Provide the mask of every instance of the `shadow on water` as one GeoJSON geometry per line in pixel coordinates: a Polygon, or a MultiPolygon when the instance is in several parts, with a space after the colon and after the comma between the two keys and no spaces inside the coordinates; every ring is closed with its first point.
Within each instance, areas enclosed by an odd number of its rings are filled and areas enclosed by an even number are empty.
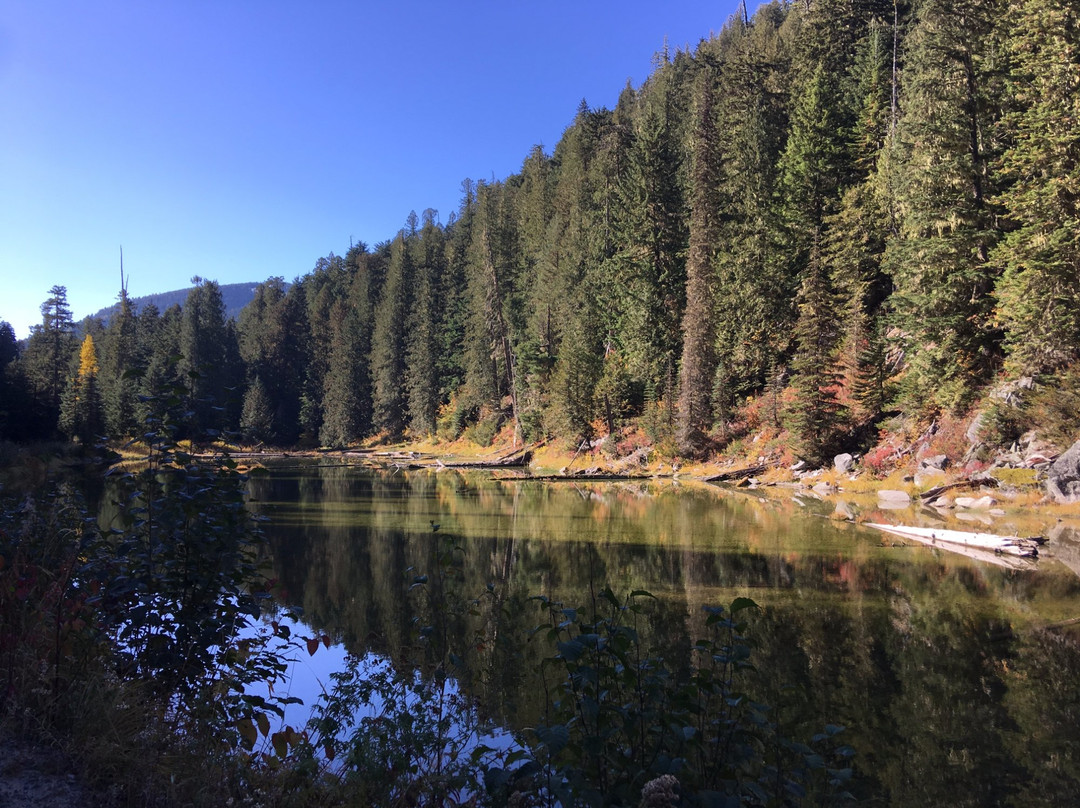
{"type": "Polygon", "coordinates": [[[815,730],[826,723],[843,724],[857,753],[856,797],[877,805],[1067,805],[1080,790],[1080,647],[1072,618],[1080,618],[1080,578],[1069,569],[1076,538],[1061,536],[1062,560],[1032,572],[1002,569],[920,547],[884,547],[870,531],[801,512],[797,507],[707,491],[646,484],[553,485],[496,481],[483,474],[450,472],[377,475],[356,468],[312,466],[277,470],[251,480],[253,506],[270,518],[267,528],[286,602],[303,607],[309,628],[335,636],[351,654],[382,653],[400,666],[424,669],[414,627],[444,617],[446,643],[471,649],[461,684],[487,717],[509,727],[531,726],[544,709],[541,661],[550,650],[528,637],[542,617],[532,595],[586,606],[603,584],[620,593],[645,588],[658,597],[643,635],[667,660],[690,664],[689,645],[704,631],[704,607],[748,595],[763,607],[749,626],[755,649],[757,696],[780,707],[789,724],[815,730]],[[409,593],[409,582],[438,562],[439,546],[454,546],[454,592],[409,593]],[[443,609],[450,597],[477,597],[488,592],[479,609],[443,609]]]}

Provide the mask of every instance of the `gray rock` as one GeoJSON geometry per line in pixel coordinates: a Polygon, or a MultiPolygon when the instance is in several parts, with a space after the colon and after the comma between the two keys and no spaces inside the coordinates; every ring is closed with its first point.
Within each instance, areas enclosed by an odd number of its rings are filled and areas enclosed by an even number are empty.
{"type": "Polygon", "coordinates": [[[1046,484],[1047,494],[1055,501],[1059,503],[1071,503],[1080,502],[1080,441],[1077,441],[1046,470],[1046,484]]]}
{"type": "Polygon", "coordinates": [[[931,471],[929,470],[939,471],[944,470],[948,464],[948,459],[946,455],[941,454],[920,459],[919,464],[920,471],[931,471]]]}
{"type": "Polygon", "coordinates": [[[822,480],[813,486],[812,491],[820,496],[828,496],[836,493],[838,489],[833,485],[822,480]]]}
{"type": "Polygon", "coordinates": [[[835,456],[834,461],[834,469],[840,473],[846,473],[850,471],[854,463],[854,457],[849,453],[843,453],[835,456]]]}
{"type": "Polygon", "coordinates": [[[878,491],[878,498],[880,502],[897,503],[909,503],[911,499],[909,494],[906,491],[898,490],[883,489],[878,491]]]}
{"type": "Polygon", "coordinates": [[[965,434],[969,444],[976,445],[980,443],[980,435],[985,419],[985,413],[979,412],[972,420],[965,434]]]}
{"type": "Polygon", "coordinates": [[[980,497],[956,497],[955,502],[956,507],[974,510],[986,510],[991,508],[996,504],[996,500],[992,496],[985,495],[980,497]]]}

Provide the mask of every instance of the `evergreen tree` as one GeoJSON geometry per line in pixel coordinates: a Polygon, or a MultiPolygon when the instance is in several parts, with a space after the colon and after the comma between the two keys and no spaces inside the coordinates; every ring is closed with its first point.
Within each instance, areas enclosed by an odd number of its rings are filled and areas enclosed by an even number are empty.
{"type": "Polygon", "coordinates": [[[247,372],[249,386],[245,394],[244,413],[270,411],[270,425],[260,424],[259,439],[288,445],[299,437],[300,400],[305,362],[303,338],[309,327],[304,316],[304,302],[301,296],[287,288],[283,278],[276,276],[257,286],[252,300],[241,312],[238,325],[238,348],[247,372]],[[248,397],[259,398],[248,406],[248,397]]]}
{"type": "Polygon", "coordinates": [[[821,237],[826,216],[836,211],[840,198],[840,191],[849,175],[848,153],[843,122],[839,114],[839,94],[835,83],[823,65],[819,64],[811,74],[806,86],[802,89],[792,111],[789,135],[779,166],[783,213],[788,232],[785,258],[799,270],[806,265],[811,243],[821,237]]]}
{"type": "Polygon", "coordinates": [[[172,305],[161,314],[155,305],[149,304],[139,312],[136,329],[139,343],[147,353],[146,370],[139,384],[139,394],[136,399],[136,420],[143,423],[150,412],[148,399],[161,391],[180,384],[179,364],[180,360],[180,328],[182,320],[182,312],[179,305],[172,305]]]}
{"type": "Polygon", "coordinates": [[[111,318],[103,336],[101,351],[101,385],[104,404],[106,431],[110,437],[134,436],[137,423],[136,414],[138,383],[133,372],[145,369],[146,361],[145,350],[138,340],[136,315],[125,286],[122,284],[116,311],[111,318]]]}
{"type": "Polygon", "coordinates": [[[445,274],[445,234],[435,221],[435,212],[429,209],[424,212],[422,229],[410,242],[413,254],[414,275],[412,303],[406,319],[405,373],[409,428],[415,436],[435,434],[437,408],[441,402],[438,361],[440,318],[443,304],[440,283],[445,274]]]}
{"type": "Polygon", "coordinates": [[[776,203],[777,167],[787,123],[786,99],[781,89],[787,84],[788,46],[783,35],[785,10],[774,4],[760,7],[749,28],[728,26],[713,45],[723,66],[721,80],[724,91],[717,100],[722,161],[719,183],[722,200],[714,298],[716,307],[718,373],[714,387],[713,405],[719,416],[738,399],[763,388],[768,370],[788,347],[794,315],[794,279],[782,259],[781,222],[776,203]]]}
{"type": "Polygon", "coordinates": [[[351,276],[347,295],[334,311],[333,318],[339,327],[334,334],[329,365],[325,378],[324,415],[319,435],[321,443],[329,446],[344,447],[368,434],[372,427],[372,384],[370,359],[375,299],[381,284],[382,269],[386,256],[382,252],[369,253],[365,244],[352,247],[346,257],[346,265],[351,276]]]}
{"type": "Polygon", "coordinates": [[[254,379],[249,385],[244,396],[241,415],[240,428],[244,436],[250,439],[258,441],[277,441],[279,437],[275,416],[275,407],[260,376],[256,375],[254,379]]]}
{"type": "Polygon", "coordinates": [[[507,309],[513,305],[514,236],[508,212],[507,190],[502,184],[480,184],[477,188],[476,214],[473,220],[466,268],[470,314],[466,327],[466,377],[464,394],[468,407],[495,413],[503,411],[503,396],[509,397],[509,415],[514,419],[516,432],[520,435],[516,357],[507,309]]]}
{"type": "Polygon", "coordinates": [[[1006,345],[1013,371],[1024,373],[1052,371],[1080,357],[1080,178],[1080,10],[1072,3],[1055,0],[1025,0],[1009,4],[1004,27],[1008,33],[1007,46],[1013,61],[1008,86],[1016,107],[1002,120],[1002,130],[1010,145],[1001,158],[1001,169],[1012,184],[998,197],[1015,227],[994,253],[993,263],[1005,270],[998,287],[997,321],[1007,330],[1006,345]]]}
{"type": "Polygon", "coordinates": [[[839,378],[835,363],[835,350],[840,334],[835,297],[816,244],[811,247],[811,256],[798,296],[798,315],[794,335],[797,348],[792,366],[794,372],[793,383],[797,396],[791,426],[796,439],[796,448],[800,456],[817,466],[824,463],[837,444],[840,407],[838,398],[839,378]]]}
{"type": "Polygon", "coordinates": [[[229,407],[236,404],[232,399],[238,399],[234,385],[239,381],[235,358],[237,354],[235,333],[228,327],[220,288],[217,282],[196,277],[192,279],[193,287],[189,292],[182,310],[179,335],[180,373],[188,381],[195,427],[199,430],[230,428],[236,425],[228,416],[229,407]]]}
{"type": "Polygon", "coordinates": [[[374,429],[392,438],[402,435],[407,424],[408,404],[405,386],[406,358],[406,318],[410,305],[413,280],[413,268],[408,248],[406,231],[402,230],[391,246],[386,276],[375,312],[371,351],[372,407],[374,429]]]}
{"type": "Polygon", "coordinates": [[[450,402],[457,394],[465,382],[465,363],[466,325],[469,318],[467,270],[469,246],[472,236],[472,223],[475,212],[476,201],[471,181],[464,181],[463,186],[463,195],[458,214],[452,217],[447,227],[444,275],[440,282],[442,305],[438,339],[437,368],[440,380],[440,401],[450,402]]]}
{"type": "Polygon", "coordinates": [[[18,345],[13,328],[8,322],[0,320],[0,440],[17,440],[23,437],[20,425],[28,419],[28,399],[23,377],[17,372],[19,352],[18,345]]]}
{"type": "Polygon", "coordinates": [[[564,337],[550,382],[551,402],[546,426],[553,432],[577,441],[592,439],[594,430],[592,423],[596,413],[596,392],[603,370],[604,351],[594,302],[585,294],[579,298],[563,326],[564,337]]]}
{"type": "Polygon", "coordinates": [[[992,321],[995,270],[987,258],[998,235],[991,199],[995,181],[988,168],[997,148],[993,132],[999,108],[994,92],[1002,65],[994,37],[994,22],[1004,5],[996,0],[923,0],[915,9],[913,27],[907,38],[901,99],[903,108],[895,141],[898,177],[897,204],[901,214],[898,235],[889,241],[885,261],[897,289],[892,298],[899,328],[906,334],[906,353],[910,367],[905,382],[905,399],[909,407],[962,407],[969,401],[977,385],[986,381],[999,362],[1001,335],[992,321]]]}
{"type": "Polygon", "coordinates": [[[350,284],[351,275],[342,258],[330,252],[327,257],[319,258],[313,271],[294,286],[298,298],[304,300],[307,325],[304,356],[306,364],[300,410],[300,426],[302,432],[313,437],[319,435],[325,415],[324,410],[325,394],[335,335],[338,323],[333,316],[334,304],[345,297],[350,284]]]}
{"type": "Polygon", "coordinates": [[[79,344],[74,335],[74,326],[65,287],[57,285],[51,288],[47,300],[41,305],[42,323],[32,327],[25,351],[20,355],[19,368],[27,380],[32,398],[31,419],[26,425],[28,437],[47,437],[57,430],[62,396],[67,386],[70,366],[79,344]]]}
{"type": "Polygon", "coordinates": [[[624,172],[619,177],[615,227],[615,238],[621,247],[614,258],[618,273],[618,338],[635,375],[648,387],[659,390],[669,408],[674,404],[674,376],[672,372],[681,353],[681,323],[685,303],[687,227],[682,179],[684,157],[680,115],[679,80],[686,59],[682,57],[655,72],[640,95],[624,172]]]}
{"type": "Polygon", "coordinates": [[[687,262],[686,307],[682,322],[683,345],[680,369],[677,436],[680,451],[692,456],[702,451],[712,417],[711,393],[716,369],[715,346],[715,309],[712,298],[715,250],[719,240],[720,195],[719,188],[719,146],[713,107],[714,72],[707,66],[700,75],[696,111],[696,125],[693,142],[692,195],[689,230],[689,250],[687,262]]]}

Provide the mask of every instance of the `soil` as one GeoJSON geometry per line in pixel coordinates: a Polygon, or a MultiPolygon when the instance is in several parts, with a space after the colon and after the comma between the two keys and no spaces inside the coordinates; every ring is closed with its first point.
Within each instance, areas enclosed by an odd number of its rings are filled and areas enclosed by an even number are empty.
{"type": "Polygon", "coordinates": [[[4,733],[0,738],[0,808],[79,808],[95,804],[83,791],[69,763],[58,750],[34,744],[4,733]]]}

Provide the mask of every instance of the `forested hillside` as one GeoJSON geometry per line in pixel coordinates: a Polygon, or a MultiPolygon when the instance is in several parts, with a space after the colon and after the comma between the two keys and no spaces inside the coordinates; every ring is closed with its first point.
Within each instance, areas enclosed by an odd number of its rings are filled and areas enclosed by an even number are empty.
{"type": "MultiPolygon", "coordinates": [[[[235,319],[252,300],[257,282],[218,284],[221,294],[227,318],[235,319]]],[[[172,291],[156,293],[139,297],[130,297],[130,303],[136,315],[148,305],[153,305],[160,311],[175,305],[183,305],[192,289],[186,288],[172,291]]],[[[121,304],[115,303],[89,316],[93,319],[100,319],[106,327],[110,320],[119,310],[121,304]]]]}
{"type": "Polygon", "coordinates": [[[5,366],[0,429],[7,438],[41,437],[59,428],[71,436],[131,434],[143,391],[194,370],[202,425],[238,428],[253,440],[343,446],[372,435],[456,437],[466,430],[480,443],[510,425],[522,439],[597,437],[633,419],[687,456],[712,451],[745,428],[747,401],[790,430],[799,455],[814,462],[866,438],[885,413],[917,419],[965,411],[1002,380],[1029,376],[1048,389],[1077,382],[1069,370],[1080,352],[1080,127],[1080,10],[1064,0],[808,0],[767,5],[728,20],[719,34],[690,51],[662,52],[643,87],[625,87],[614,109],[581,107],[550,154],[538,146],[524,156],[520,172],[497,182],[464,182],[458,211],[413,213],[387,242],[328,255],[288,288],[280,277],[262,284],[234,327],[225,317],[217,284],[200,281],[182,307],[134,312],[125,297],[107,327],[86,323],[77,342],[63,289],[56,287],[21,355],[9,329],[0,333],[0,360],[5,366]]]}

